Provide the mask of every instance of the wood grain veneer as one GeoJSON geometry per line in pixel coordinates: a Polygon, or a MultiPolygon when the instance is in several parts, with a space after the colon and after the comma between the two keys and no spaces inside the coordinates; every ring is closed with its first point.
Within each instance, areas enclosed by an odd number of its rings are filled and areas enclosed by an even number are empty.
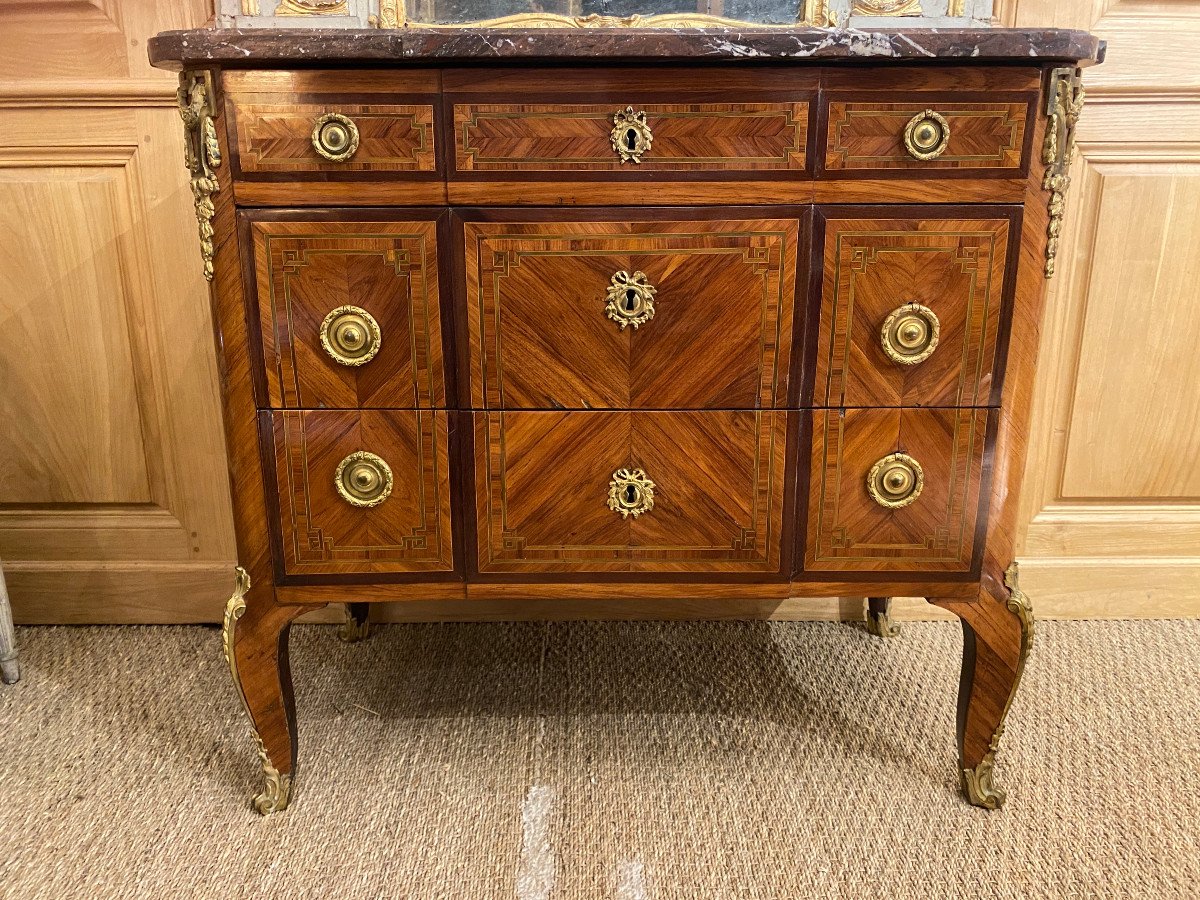
{"type": "Polygon", "coordinates": [[[770,411],[572,412],[511,411],[473,414],[479,573],[748,573],[780,574],[787,450],[787,413],[770,411]],[[624,518],[607,506],[610,483],[617,469],[642,469],[655,484],[653,509],[640,516],[624,518]]]}
{"type": "Polygon", "coordinates": [[[798,241],[807,213],[796,209],[794,218],[675,218],[661,211],[607,210],[581,217],[545,212],[503,217],[512,221],[466,221],[461,224],[466,282],[465,306],[472,406],[479,409],[524,408],[766,408],[786,406],[792,353],[798,241]],[[643,272],[654,289],[654,317],[638,327],[621,327],[605,314],[607,293],[616,272],[643,272]]]}
{"type": "Polygon", "coordinates": [[[318,574],[445,572],[454,569],[453,552],[448,425],[445,411],[389,410],[310,410],[270,413],[279,497],[278,532],[284,572],[289,575],[318,574]],[[390,496],[377,506],[362,508],[351,505],[335,490],[335,472],[341,460],[361,449],[377,455],[390,467],[394,479],[390,496]]]}
{"type": "Polygon", "coordinates": [[[960,766],[973,803],[997,806],[990,759],[1032,635],[1027,606],[1014,575],[1016,495],[1024,452],[1049,229],[1041,156],[1046,131],[1042,100],[1051,60],[1030,59],[1002,68],[597,65],[222,73],[217,133],[235,154],[219,174],[215,304],[227,377],[226,408],[240,543],[253,584],[232,638],[251,715],[278,772],[294,771],[295,731],[286,661],[287,626],[301,611],[333,601],[566,599],[609,604],[636,598],[772,603],[794,596],[923,594],[958,615],[965,631],[959,722],[960,766]],[[385,122],[356,167],[312,168],[298,124],[334,99],[361,116],[381,108],[385,122]],[[384,351],[357,372],[331,366],[317,348],[315,329],[329,309],[350,302],[371,310],[385,327],[384,351]],[[939,319],[939,348],[918,366],[900,367],[880,349],[881,319],[906,302],[930,307],[939,319]],[[367,510],[338,497],[332,475],[339,461],[357,449],[380,455],[396,475],[391,498],[367,510]],[[918,461],[922,493],[910,505],[886,506],[866,487],[872,464],[899,451],[918,461]],[[622,331],[604,312],[615,273],[640,271],[654,290],[654,316],[622,331]],[[951,128],[943,156],[917,163],[902,148],[903,125],[923,109],[941,110],[951,128]],[[611,145],[611,114],[628,106],[645,111],[656,138],[640,163],[620,160],[611,145]],[[653,484],[654,506],[626,519],[607,502],[618,469],[640,469],[653,484]],[[429,105],[422,127],[432,138],[402,166],[400,107],[429,105]],[[237,232],[233,199],[243,205],[297,207],[244,212],[237,232]],[[264,125],[270,104],[285,110],[264,125]]]}
{"type": "Polygon", "coordinates": [[[813,298],[810,315],[820,321],[814,380],[815,406],[984,406],[997,404],[1000,395],[994,374],[1004,309],[1014,277],[1010,235],[1016,236],[1020,211],[1009,208],[924,206],[905,209],[872,207],[819,208],[818,230],[823,233],[820,294],[813,298]],[[885,351],[880,329],[890,313],[902,306],[915,303],[930,309],[939,323],[939,342],[930,357],[912,366],[896,362],[885,351]]]}
{"type": "Polygon", "coordinates": [[[280,220],[257,216],[247,220],[253,250],[253,283],[256,293],[268,406],[279,408],[345,408],[366,407],[423,408],[444,406],[446,399],[440,302],[437,229],[435,221],[382,221],[280,220]],[[327,314],[348,304],[363,309],[378,323],[381,339],[378,353],[365,366],[339,364],[321,345],[321,329],[327,314]]]}
{"type": "Polygon", "coordinates": [[[860,571],[969,572],[974,565],[977,522],[980,516],[980,483],[987,439],[988,411],[981,409],[851,409],[813,411],[812,445],[807,542],[804,567],[807,572],[860,571]],[[886,509],[868,495],[867,474],[876,460],[900,451],[916,459],[923,469],[924,486],[915,503],[900,509],[886,509]]]}

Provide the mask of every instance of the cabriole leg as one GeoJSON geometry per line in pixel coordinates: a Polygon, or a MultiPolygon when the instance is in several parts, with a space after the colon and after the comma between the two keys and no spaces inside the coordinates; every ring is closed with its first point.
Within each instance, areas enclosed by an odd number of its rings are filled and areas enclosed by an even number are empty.
{"type": "Polygon", "coordinates": [[[338,629],[338,636],[343,642],[352,643],[366,639],[370,632],[369,613],[370,603],[345,603],[345,619],[338,629]]]}
{"type": "Polygon", "coordinates": [[[866,625],[867,631],[878,637],[895,637],[899,635],[900,629],[898,625],[893,624],[890,618],[890,612],[892,597],[872,597],[867,600],[868,606],[867,610],[866,625]]]}
{"type": "Polygon", "coordinates": [[[1005,792],[994,784],[993,773],[998,744],[1004,731],[1005,719],[1020,681],[1033,637],[1034,621],[1030,602],[1017,585],[1017,567],[1014,562],[1004,574],[1002,584],[995,578],[985,578],[977,601],[929,600],[956,613],[961,618],[964,640],[964,651],[958,703],[958,737],[961,780],[965,795],[973,805],[996,810],[1005,802],[1005,792]]]}
{"type": "Polygon", "coordinates": [[[223,631],[224,652],[236,687],[241,695],[252,725],[265,780],[264,790],[253,799],[254,808],[263,815],[285,809],[289,802],[296,771],[297,750],[294,702],[288,654],[288,639],[291,621],[312,607],[276,605],[271,598],[250,598],[251,584],[247,573],[240,566],[237,570],[235,590],[226,607],[223,631]]]}

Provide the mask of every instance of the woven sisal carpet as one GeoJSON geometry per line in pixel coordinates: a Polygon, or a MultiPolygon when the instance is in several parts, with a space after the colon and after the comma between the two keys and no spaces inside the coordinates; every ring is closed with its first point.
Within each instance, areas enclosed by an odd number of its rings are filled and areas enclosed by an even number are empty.
{"type": "Polygon", "coordinates": [[[905,623],[900,639],[879,641],[855,626],[831,624],[610,624],[423,625],[382,627],[366,644],[343,646],[328,626],[294,628],[292,657],[300,719],[301,770],[293,809],[264,820],[248,808],[259,778],[248,729],[224,668],[217,630],[202,628],[22,629],[24,681],[0,692],[0,896],[7,898],[137,897],[472,898],[683,898],[1198,897],[1200,884],[1200,622],[1042,623],[1000,757],[999,779],[1011,794],[1005,810],[988,814],[958,799],[952,736],[960,637],[953,623],[905,623]]]}

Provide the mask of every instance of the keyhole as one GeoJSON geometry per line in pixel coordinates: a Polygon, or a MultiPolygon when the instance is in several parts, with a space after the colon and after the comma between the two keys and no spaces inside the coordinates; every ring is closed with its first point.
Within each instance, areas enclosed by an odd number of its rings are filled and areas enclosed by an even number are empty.
{"type": "Polygon", "coordinates": [[[636,291],[632,289],[626,289],[624,308],[626,312],[632,313],[636,311],[637,307],[638,295],[636,291]]]}
{"type": "Polygon", "coordinates": [[[637,149],[638,137],[637,133],[635,129],[629,128],[625,134],[625,141],[627,148],[632,151],[637,149]]]}
{"type": "Polygon", "coordinates": [[[624,497],[627,505],[632,506],[637,502],[637,490],[635,486],[631,485],[627,485],[624,490],[624,497]]]}

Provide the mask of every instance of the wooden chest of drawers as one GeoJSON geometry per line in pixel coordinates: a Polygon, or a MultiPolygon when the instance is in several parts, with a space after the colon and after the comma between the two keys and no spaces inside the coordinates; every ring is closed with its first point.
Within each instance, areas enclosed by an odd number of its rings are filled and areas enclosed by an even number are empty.
{"type": "Polygon", "coordinates": [[[326,602],[350,602],[349,635],[365,629],[365,602],[439,598],[759,598],[869,594],[876,631],[887,634],[886,597],[918,593],[960,615],[965,633],[959,724],[960,772],[970,802],[994,808],[1004,799],[991,780],[997,741],[1033,635],[1031,605],[1016,583],[1013,535],[1045,278],[1052,272],[1082,91],[1078,69],[1103,55],[1094,38],[1074,32],[924,32],[920,42],[801,29],[742,34],[734,44],[704,32],[469,32],[446,29],[399,33],[171,32],[151,42],[152,62],[182,69],[180,94],[204,264],[213,292],[241,567],[225,619],[226,654],[256,729],[267,785],[255,804],[264,813],[287,805],[297,758],[286,644],[289,622],[326,602]]]}

